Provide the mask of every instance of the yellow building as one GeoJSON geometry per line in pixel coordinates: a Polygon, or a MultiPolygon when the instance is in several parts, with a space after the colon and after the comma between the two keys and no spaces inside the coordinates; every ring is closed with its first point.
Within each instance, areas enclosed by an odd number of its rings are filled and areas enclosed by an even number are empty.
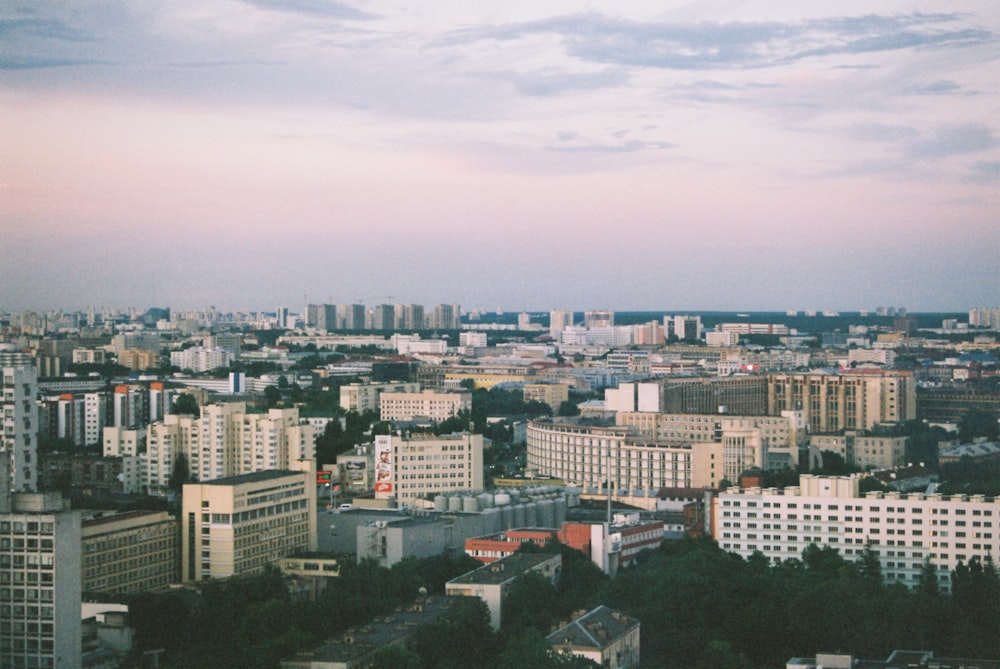
{"type": "Polygon", "coordinates": [[[276,560],[299,552],[316,550],[316,498],[313,490],[315,471],[300,472],[277,470],[257,472],[200,483],[186,484],[183,491],[181,577],[184,582],[226,578],[238,575],[258,573],[276,560]]]}
{"type": "Polygon", "coordinates": [[[542,383],[540,384],[525,384],[523,391],[523,398],[525,402],[536,401],[541,402],[548,405],[554,413],[558,411],[562,403],[568,401],[569,397],[569,386],[565,384],[542,383]]]}
{"type": "Polygon", "coordinates": [[[115,593],[128,594],[161,589],[179,581],[179,525],[177,519],[164,512],[135,511],[121,514],[95,514],[82,521],[83,592],[115,593]]]}

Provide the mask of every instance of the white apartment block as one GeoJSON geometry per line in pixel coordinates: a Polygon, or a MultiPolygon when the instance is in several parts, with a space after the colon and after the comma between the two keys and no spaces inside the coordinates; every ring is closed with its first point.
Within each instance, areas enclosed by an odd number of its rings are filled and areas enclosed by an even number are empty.
{"type": "Polygon", "coordinates": [[[799,557],[810,544],[835,548],[848,560],[857,560],[869,544],[878,554],[885,581],[900,583],[912,588],[918,584],[925,558],[937,568],[939,587],[944,591],[950,591],[950,573],[960,562],[967,563],[973,556],[982,559],[1000,553],[1000,499],[960,495],[950,496],[871,492],[861,496],[858,477],[826,477],[802,475],[799,486],[782,489],[731,488],[716,495],[711,510],[711,533],[722,548],[746,558],[758,551],[773,563],[799,557]]]}
{"type": "Polygon", "coordinates": [[[183,492],[181,546],[181,578],[184,583],[258,573],[269,564],[297,552],[315,551],[317,544],[315,529],[316,520],[315,471],[313,466],[309,471],[265,471],[200,483],[186,484],[183,492]]]}
{"type": "Polygon", "coordinates": [[[227,367],[235,358],[235,354],[229,350],[218,348],[193,347],[182,351],[174,351],[170,353],[170,359],[171,365],[195,372],[202,372],[221,367],[227,367]]]}
{"type": "Polygon", "coordinates": [[[468,392],[438,392],[428,390],[418,393],[405,393],[383,392],[379,398],[381,421],[405,421],[423,418],[436,422],[441,422],[464,411],[472,411],[472,394],[468,392]]]}
{"type": "Polygon", "coordinates": [[[7,453],[12,491],[35,491],[37,484],[37,434],[39,426],[37,400],[38,390],[37,375],[32,359],[27,354],[0,349],[0,420],[2,427],[0,434],[0,453],[7,453]]]}
{"type": "Polygon", "coordinates": [[[667,444],[651,439],[631,435],[628,427],[586,425],[570,420],[534,420],[529,422],[527,436],[527,467],[541,474],[558,478],[569,484],[582,486],[585,492],[600,491],[609,480],[613,494],[620,496],[650,497],[664,487],[703,487],[715,485],[723,479],[722,444],[702,443],[667,444]]]}
{"type": "Polygon", "coordinates": [[[378,435],[375,439],[375,487],[377,500],[393,498],[399,503],[408,503],[418,498],[456,491],[474,491],[484,489],[483,461],[484,440],[481,434],[457,433],[443,436],[427,435],[400,436],[396,435],[378,435]]]}
{"type": "Polygon", "coordinates": [[[354,411],[360,414],[370,411],[380,411],[379,397],[383,392],[406,393],[420,393],[420,384],[415,382],[392,382],[390,383],[352,384],[340,387],[340,406],[347,411],[354,411]]]}
{"type": "Polygon", "coordinates": [[[315,427],[299,418],[298,409],[272,409],[266,414],[247,414],[245,402],[205,405],[199,417],[167,415],[164,421],[150,424],[147,440],[147,485],[151,495],[165,492],[177,453],[186,455],[191,476],[200,481],[207,481],[260,471],[298,469],[302,461],[313,461],[315,457],[315,427]]]}

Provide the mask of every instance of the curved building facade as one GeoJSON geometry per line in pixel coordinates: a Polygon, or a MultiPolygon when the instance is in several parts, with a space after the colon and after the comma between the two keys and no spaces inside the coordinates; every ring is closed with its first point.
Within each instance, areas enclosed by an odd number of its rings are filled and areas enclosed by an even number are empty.
{"type": "Polygon", "coordinates": [[[631,435],[628,427],[599,425],[578,421],[547,420],[529,421],[527,433],[527,466],[540,474],[560,478],[568,483],[581,486],[585,492],[596,493],[604,488],[608,480],[615,494],[621,496],[653,496],[662,487],[699,487],[714,486],[722,477],[722,445],[707,443],[667,444],[651,439],[631,435]]]}

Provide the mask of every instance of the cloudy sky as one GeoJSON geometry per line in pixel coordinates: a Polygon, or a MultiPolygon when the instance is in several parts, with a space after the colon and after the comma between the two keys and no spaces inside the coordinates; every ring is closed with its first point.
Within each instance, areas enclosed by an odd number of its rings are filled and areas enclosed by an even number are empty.
{"type": "Polygon", "coordinates": [[[917,312],[1000,305],[1000,5],[997,1],[815,2],[722,0],[653,2],[308,0],[36,1],[0,3],[0,310],[115,305],[270,309],[309,302],[458,302],[466,309],[857,309],[896,304],[917,312]]]}

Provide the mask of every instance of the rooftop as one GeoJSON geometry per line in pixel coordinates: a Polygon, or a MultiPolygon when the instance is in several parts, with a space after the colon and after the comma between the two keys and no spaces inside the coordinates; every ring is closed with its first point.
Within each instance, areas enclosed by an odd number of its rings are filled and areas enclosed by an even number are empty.
{"type": "Polygon", "coordinates": [[[465,584],[498,585],[514,578],[535,568],[554,557],[559,558],[559,554],[541,553],[528,553],[518,552],[509,556],[452,579],[448,584],[465,584]]]}
{"type": "Polygon", "coordinates": [[[602,649],[640,625],[638,620],[602,605],[578,617],[549,635],[546,641],[553,646],[569,646],[602,649]]]}
{"type": "Polygon", "coordinates": [[[259,482],[273,480],[290,476],[302,474],[303,472],[292,471],[288,470],[265,470],[235,476],[227,477],[201,482],[199,484],[225,486],[259,482]]]}

